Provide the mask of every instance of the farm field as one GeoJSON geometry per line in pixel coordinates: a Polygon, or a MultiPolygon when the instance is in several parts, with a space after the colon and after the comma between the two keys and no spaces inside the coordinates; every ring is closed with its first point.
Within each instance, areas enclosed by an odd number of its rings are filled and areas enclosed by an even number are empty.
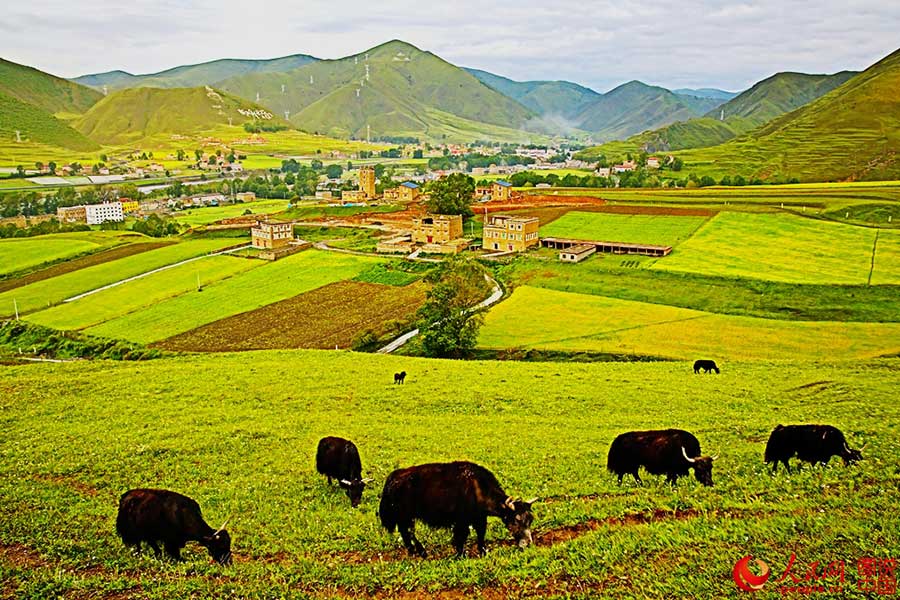
{"type": "Polygon", "coordinates": [[[253,310],[303,293],[327,284],[352,278],[382,259],[376,258],[308,250],[256,268],[206,287],[202,293],[190,293],[165,300],[138,312],[125,315],[86,329],[88,334],[143,343],[156,342],[233,315],[253,310]]]}
{"type": "Polygon", "coordinates": [[[894,230],[879,230],[879,235],[877,243],[872,272],[871,284],[875,285],[900,283],[900,231],[894,230]]]}
{"type": "Polygon", "coordinates": [[[41,265],[23,275],[18,271],[8,275],[8,279],[0,281],[0,292],[24,286],[92,266],[116,260],[173,244],[175,240],[154,241],[139,235],[139,239],[132,243],[115,246],[109,249],[90,253],[85,256],[70,259],[55,263],[49,266],[41,265]]]}
{"type": "MultiPolygon", "coordinates": [[[[652,268],[674,271],[681,271],[799,283],[867,284],[871,264],[876,229],[846,225],[782,214],[762,214],[723,212],[706,224],[669,256],[657,261],[652,268]]],[[[891,265],[883,265],[876,254],[876,267],[886,271],[877,275],[879,283],[900,283],[891,265]]],[[[900,237],[886,234],[877,252],[894,253],[900,237]]]]}
{"type": "Polygon", "coordinates": [[[541,227],[540,231],[541,237],[560,237],[587,240],[624,242],[631,243],[673,246],[690,237],[707,219],[703,217],[657,215],[659,216],[610,214],[606,213],[571,211],[541,227]]]}
{"type": "Polygon", "coordinates": [[[241,216],[248,210],[253,214],[258,215],[276,213],[286,210],[289,204],[288,200],[261,200],[247,203],[241,203],[217,207],[194,208],[176,212],[173,217],[178,223],[194,227],[213,223],[223,219],[241,216]]]}
{"type": "Polygon", "coordinates": [[[656,258],[624,255],[595,254],[579,264],[561,263],[557,258],[557,253],[549,249],[542,250],[519,258],[498,269],[498,274],[513,287],[523,285],[561,291],[685,308],[723,314],[806,321],[900,322],[900,287],[893,285],[853,285],[799,284],[744,278],[734,278],[651,268],[656,258]]]}
{"type": "Polygon", "coordinates": [[[185,293],[197,293],[197,283],[204,287],[246,271],[263,266],[263,262],[222,255],[207,257],[169,269],[69,302],[60,304],[48,309],[27,316],[28,321],[61,330],[82,329],[105,322],[185,293]]]}
{"type": "Polygon", "coordinates": [[[238,314],[197,328],[156,343],[154,347],[177,351],[208,352],[304,348],[347,349],[358,334],[371,329],[378,337],[388,332],[390,322],[406,321],[414,317],[416,311],[425,301],[426,287],[422,284],[414,284],[402,287],[343,280],[249,312],[238,314]]]}
{"type": "Polygon", "coordinates": [[[148,238],[136,233],[112,231],[92,231],[54,234],[24,238],[12,238],[0,239],[0,277],[16,272],[29,270],[43,264],[126,243],[140,241],[148,241],[148,238]]]}
{"type": "Polygon", "coordinates": [[[90,241],[41,237],[36,238],[8,239],[0,240],[0,275],[25,269],[48,262],[57,260],[72,256],[96,249],[98,245],[90,241]]]}
{"type": "Polygon", "coordinates": [[[26,313],[49,307],[71,297],[123,279],[208,253],[234,244],[234,240],[224,239],[206,239],[186,241],[69,272],[0,293],[0,316],[8,316],[13,314],[13,299],[17,302],[20,313],[26,313]]]}
{"type": "MultiPolygon", "coordinates": [[[[899,408],[895,392],[898,361],[729,363],[718,376],[694,376],[689,362],[577,364],[445,361],[314,351],[266,352],[173,357],[140,363],[98,362],[0,367],[4,440],[0,461],[0,567],[4,592],[20,597],[75,596],[130,598],[219,597],[224,593],[242,598],[431,596],[445,598],[477,597],[720,598],[738,596],[731,572],[736,561],[747,554],[764,559],[778,575],[794,552],[798,572],[813,562],[847,561],[845,597],[860,598],[857,559],[900,554],[899,408]],[[489,520],[487,558],[451,559],[450,531],[417,528],[430,559],[408,559],[395,534],[384,532],[374,515],[385,476],[398,466],[458,459],[474,460],[491,469],[509,494],[540,499],[535,505],[535,547],[516,551],[498,519],[489,520]],[[131,555],[114,533],[116,503],[123,490],[139,486],[164,487],[197,498],[208,521],[217,525],[230,516],[234,566],[211,565],[203,549],[189,544],[182,565],[131,555]],[[622,431],[679,426],[696,433],[705,452],[717,455],[711,489],[685,478],[674,488],[647,474],[644,486],[620,485],[604,469],[609,442],[622,431]],[[761,459],[766,438],[776,423],[827,422],[842,428],[853,448],[865,445],[863,462],[845,469],[836,458],[828,467],[771,476],[761,459]],[[375,478],[357,511],[350,509],[346,496],[314,472],[315,442],[325,435],[344,435],[359,445],[365,475],[375,478]],[[391,385],[392,372],[409,372],[405,386],[391,385]]],[[[764,596],[779,595],[773,579],[764,596]]]]}
{"type": "Polygon", "coordinates": [[[667,306],[619,300],[522,286],[489,312],[479,338],[479,346],[492,349],[531,348],[547,350],[645,356],[684,360],[711,356],[717,360],[858,359],[900,354],[900,323],[861,323],[784,321],[715,314],[667,306]]]}

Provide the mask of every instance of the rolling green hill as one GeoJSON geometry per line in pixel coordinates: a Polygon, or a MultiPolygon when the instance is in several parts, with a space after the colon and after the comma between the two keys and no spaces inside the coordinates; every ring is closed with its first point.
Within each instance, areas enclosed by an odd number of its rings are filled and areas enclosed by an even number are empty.
{"type": "Polygon", "coordinates": [[[796,177],[802,181],[861,180],[893,179],[900,177],[900,162],[897,155],[900,145],[900,49],[827,94],[740,137],[715,147],[686,151],[680,154],[687,164],[703,165],[716,173],[738,173],[758,176],[766,181],[796,177]]]}
{"type": "Polygon", "coordinates": [[[466,68],[465,70],[493,89],[515,100],[540,115],[557,115],[567,118],[572,118],[580,112],[585,106],[602,96],[593,90],[568,81],[532,81],[520,82],[477,69],[466,68]]]}
{"type": "Polygon", "coordinates": [[[112,93],[99,102],[85,115],[74,121],[74,126],[83,134],[98,142],[106,144],[120,144],[135,141],[156,134],[182,134],[200,131],[230,123],[237,125],[257,119],[248,111],[256,111],[266,122],[288,126],[289,124],[262,107],[208,87],[170,89],[150,88],[133,88],[112,93]]]}
{"type": "Polygon", "coordinates": [[[285,73],[256,73],[229,79],[221,83],[222,89],[244,98],[252,98],[280,115],[289,111],[291,121],[300,128],[333,136],[365,138],[370,131],[372,138],[387,136],[413,136],[426,139],[457,141],[487,137],[498,139],[527,139],[527,135],[518,130],[536,115],[522,105],[486,86],[470,74],[430,53],[396,40],[355,55],[336,60],[317,61],[285,73]]]}
{"type": "Polygon", "coordinates": [[[277,72],[288,71],[317,60],[312,56],[298,54],[279,58],[262,60],[248,59],[222,59],[198,64],[181,66],[151,74],[135,75],[119,70],[82,76],[71,80],[82,85],[101,88],[105,85],[110,90],[138,87],[160,87],[165,88],[194,87],[206,85],[214,86],[224,79],[254,72],[277,72]]]}
{"type": "Polygon", "coordinates": [[[42,108],[21,101],[4,93],[0,93],[0,141],[25,145],[34,143],[81,151],[97,150],[100,146],[42,108]],[[18,143],[16,133],[19,132],[18,143]]]}
{"type": "Polygon", "coordinates": [[[83,113],[103,97],[99,92],[30,67],[0,59],[0,92],[20,101],[40,108],[49,113],[83,113]]]}
{"type": "Polygon", "coordinates": [[[583,108],[575,117],[580,128],[593,133],[595,139],[606,141],[626,138],[642,131],[658,128],[680,120],[686,120],[704,113],[720,101],[695,97],[689,99],[675,94],[663,88],[644,84],[638,81],[633,81],[622,85],[603,95],[583,108]]]}
{"type": "Polygon", "coordinates": [[[761,81],[732,99],[708,112],[704,116],[677,122],[655,130],[644,132],[630,138],[623,143],[598,149],[595,154],[613,155],[624,151],[635,152],[640,150],[655,152],[714,146],[725,142],[764,124],[779,116],[802,106],[836,88],[854,76],[854,72],[844,71],[830,75],[813,75],[787,72],[778,74],[761,81]]]}

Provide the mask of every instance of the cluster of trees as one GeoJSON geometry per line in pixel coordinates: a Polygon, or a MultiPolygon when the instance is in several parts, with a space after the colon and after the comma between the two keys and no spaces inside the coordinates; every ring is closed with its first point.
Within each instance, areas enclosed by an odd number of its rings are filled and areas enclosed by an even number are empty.
{"type": "Polygon", "coordinates": [[[289,128],[286,126],[275,123],[269,123],[262,121],[248,121],[250,122],[245,122],[243,126],[246,132],[250,133],[273,132],[283,131],[289,128]]]}
{"type": "Polygon", "coordinates": [[[161,217],[155,214],[152,214],[145,219],[136,221],[132,227],[133,231],[152,237],[164,237],[172,235],[177,235],[179,232],[179,227],[175,222],[161,217]]]}
{"type": "Polygon", "coordinates": [[[473,215],[471,207],[475,191],[475,182],[473,178],[462,173],[455,173],[446,177],[427,183],[427,189],[429,196],[426,205],[428,211],[437,214],[459,214],[467,217],[473,215]]]}
{"type": "Polygon", "coordinates": [[[534,158],[512,154],[499,153],[493,155],[475,154],[471,153],[459,156],[453,156],[447,155],[440,157],[433,157],[428,160],[428,167],[432,170],[442,170],[459,169],[464,162],[466,171],[470,171],[474,168],[486,168],[492,165],[504,166],[523,165],[535,164],[534,158]]]}
{"type": "Polygon", "coordinates": [[[89,231],[90,227],[85,224],[62,224],[55,218],[50,219],[26,228],[20,228],[11,223],[0,226],[0,238],[12,238],[29,237],[57,233],[66,233],[80,231],[89,231]]]}
{"type": "Polygon", "coordinates": [[[427,356],[442,358],[464,358],[475,348],[479,330],[484,320],[484,311],[474,311],[474,307],[490,294],[491,286],[486,269],[474,259],[457,257],[446,260],[438,269],[429,273],[424,280],[433,285],[428,293],[426,302],[419,311],[422,349],[427,356]]]}

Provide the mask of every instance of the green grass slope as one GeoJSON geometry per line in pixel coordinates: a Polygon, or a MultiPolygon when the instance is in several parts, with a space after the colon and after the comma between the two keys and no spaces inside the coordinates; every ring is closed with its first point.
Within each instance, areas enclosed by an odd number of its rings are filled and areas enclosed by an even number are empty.
{"type": "Polygon", "coordinates": [[[82,76],[71,80],[83,85],[101,88],[105,85],[110,90],[138,87],[158,87],[167,88],[194,87],[208,85],[212,86],[228,78],[250,73],[277,72],[288,71],[317,60],[310,55],[298,54],[274,59],[221,59],[193,65],[185,65],[152,74],[135,75],[119,70],[82,76]]]}
{"type": "Polygon", "coordinates": [[[900,145],[900,49],[822,97],[765,125],[727,143],[710,148],[686,151],[682,155],[686,163],[709,165],[715,171],[756,175],[764,179],[796,177],[802,181],[867,180],[897,179],[900,175],[900,162],[897,155],[900,145]]]}
{"type": "MultiPolygon", "coordinates": [[[[828,363],[725,363],[719,376],[694,376],[689,363],[596,364],[443,361],[341,352],[291,351],[172,357],[142,362],[88,361],[0,368],[4,442],[0,460],[0,572],[9,597],[235,598],[595,598],[710,599],[784,596],[775,580],[795,552],[794,574],[802,578],[813,561],[847,560],[845,591],[821,596],[871,598],[873,594],[858,591],[857,558],[900,555],[900,505],[896,360],[828,363]],[[499,519],[488,520],[488,557],[451,560],[451,532],[419,526],[416,533],[431,554],[427,560],[407,556],[396,535],[383,530],[375,514],[384,480],[393,469],[421,463],[466,459],[488,467],[510,495],[541,498],[534,506],[535,546],[518,551],[499,519]],[[227,569],[211,563],[204,549],[189,543],[180,564],[132,554],[115,534],[116,504],[125,489],[148,485],[181,491],[199,501],[204,517],[216,527],[229,516],[235,563],[227,569]],[[644,476],[644,486],[618,483],[604,468],[608,444],[623,431],[679,427],[695,432],[705,452],[719,455],[709,489],[688,477],[673,488],[657,476],[644,476]],[[836,458],[827,466],[771,476],[761,458],[768,433],[778,423],[833,423],[856,449],[867,443],[862,462],[845,469],[836,458]],[[351,509],[345,494],[314,471],[315,444],[325,435],[342,435],[358,444],[366,477],[374,478],[358,509],[351,509]],[[748,553],[763,558],[775,573],[760,596],[739,592],[730,574],[736,562],[748,553]],[[408,371],[404,386],[391,385],[391,373],[408,371]]],[[[814,584],[840,584],[834,576],[814,584]]]]}
{"type": "Polygon", "coordinates": [[[477,69],[465,68],[466,71],[491,88],[511,98],[540,115],[559,115],[566,118],[572,118],[576,115],[588,104],[600,98],[601,94],[590,89],[568,81],[532,81],[520,82],[477,69]]]}
{"type": "Polygon", "coordinates": [[[239,111],[260,111],[273,117],[265,122],[288,126],[289,124],[263,107],[208,87],[171,89],[149,88],[137,88],[122,90],[111,94],[99,102],[87,113],[74,122],[74,126],[85,135],[101,143],[118,144],[131,142],[158,134],[181,134],[207,130],[231,122],[236,125],[257,119],[239,111]]]}
{"type": "Polygon", "coordinates": [[[41,107],[24,102],[16,98],[0,92],[0,139],[4,145],[26,148],[38,144],[78,151],[97,150],[100,146],[41,107]],[[15,136],[18,130],[20,137],[15,136]]]}
{"type": "Polygon", "coordinates": [[[97,91],[27,66],[0,59],[0,93],[5,94],[22,102],[36,106],[51,114],[61,112],[82,114],[101,99],[102,95],[97,91]]]}
{"type": "Polygon", "coordinates": [[[709,106],[702,107],[661,87],[651,86],[634,80],[616,88],[584,107],[575,117],[579,127],[593,133],[595,139],[606,141],[627,138],[637,133],[650,129],[655,129],[674,122],[698,116],[709,110],[709,106]]]}
{"type": "Polygon", "coordinates": [[[759,82],[749,89],[703,115],[686,121],[680,121],[652,131],[646,131],[630,138],[623,143],[592,149],[585,153],[593,156],[617,154],[623,151],[637,152],[642,150],[649,152],[671,151],[692,148],[700,148],[718,145],[745,133],[818,98],[841,85],[854,76],[856,72],[844,71],[830,75],[813,75],[797,73],[779,73],[759,82]]]}
{"type": "Polygon", "coordinates": [[[435,139],[451,134],[435,114],[448,115],[474,125],[466,128],[475,129],[473,139],[495,127],[518,130],[535,115],[527,108],[483,84],[473,76],[432,54],[400,41],[392,41],[355,55],[336,60],[317,61],[286,73],[253,74],[222,81],[221,88],[243,98],[254,99],[281,115],[290,110],[290,120],[302,129],[336,136],[365,138],[370,127],[372,136],[415,135],[435,139]],[[370,75],[366,79],[366,66],[370,75]]]}

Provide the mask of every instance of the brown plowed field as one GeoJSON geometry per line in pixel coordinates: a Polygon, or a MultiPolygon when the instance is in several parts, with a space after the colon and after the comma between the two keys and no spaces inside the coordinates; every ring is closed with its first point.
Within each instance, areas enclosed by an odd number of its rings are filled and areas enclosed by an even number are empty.
{"type": "Polygon", "coordinates": [[[251,311],[229,317],[161,341],[153,346],[176,351],[209,352],[274,349],[318,348],[323,349],[348,348],[356,335],[370,328],[380,335],[385,333],[389,321],[410,318],[425,301],[426,287],[422,282],[401,287],[350,281],[342,281],[251,311]]]}

